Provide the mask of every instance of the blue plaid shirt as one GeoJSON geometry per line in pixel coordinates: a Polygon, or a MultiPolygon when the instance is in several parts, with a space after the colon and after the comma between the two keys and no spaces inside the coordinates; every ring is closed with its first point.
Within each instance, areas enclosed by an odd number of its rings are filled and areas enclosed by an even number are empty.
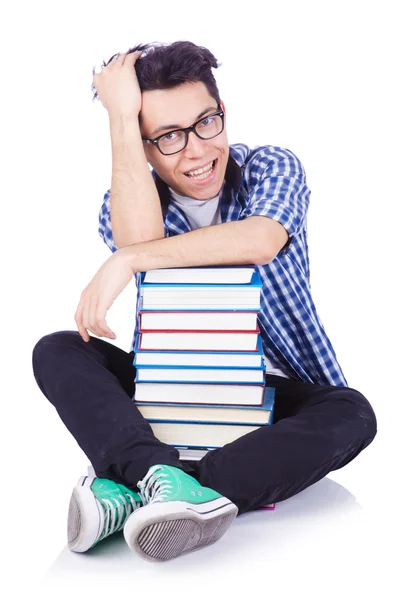
{"type": "MultiPolygon", "coordinates": [[[[269,264],[255,266],[263,284],[261,295],[261,311],[257,317],[266,355],[291,378],[323,385],[347,386],[346,381],[330,341],[326,334],[313,302],[311,294],[306,222],[310,194],[304,169],[298,158],[290,150],[272,146],[257,147],[251,151],[245,144],[231,145],[224,183],[220,196],[222,222],[237,221],[253,216],[264,216],[274,219],[283,225],[289,235],[287,244],[269,264]]],[[[153,171],[153,176],[159,193],[163,214],[166,237],[185,233],[191,230],[188,221],[182,211],[172,202],[167,185],[153,171]]],[[[118,250],[113,239],[110,217],[110,190],[105,194],[99,217],[99,233],[112,252],[118,250]]],[[[138,332],[138,314],[136,314],[134,337],[131,347],[133,349],[138,332]]],[[[139,297],[140,273],[136,277],[137,288],[139,297]]]]}

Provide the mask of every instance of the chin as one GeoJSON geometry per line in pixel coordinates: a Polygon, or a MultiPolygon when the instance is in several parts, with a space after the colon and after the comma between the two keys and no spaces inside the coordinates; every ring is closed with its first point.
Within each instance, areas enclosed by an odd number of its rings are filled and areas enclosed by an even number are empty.
{"type": "MultiPolygon", "coordinates": [[[[199,200],[208,200],[213,198],[219,194],[223,183],[226,169],[222,169],[222,164],[217,158],[214,162],[214,166],[212,171],[208,178],[210,181],[200,180],[195,180],[187,178],[187,182],[183,181],[182,189],[184,189],[183,195],[199,200]]],[[[182,176],[186,179],[186,175],[182,176]]]]}
{"type": "Polygon", "coordinates": [[[207,192],[203,192],[199,194],[196,193],[193,197],[198,200],[210,200],[217,196],[220,192],[221,187],[219,189],[218,187],[213,190],[215,191],[210,190],[207,192]]]}

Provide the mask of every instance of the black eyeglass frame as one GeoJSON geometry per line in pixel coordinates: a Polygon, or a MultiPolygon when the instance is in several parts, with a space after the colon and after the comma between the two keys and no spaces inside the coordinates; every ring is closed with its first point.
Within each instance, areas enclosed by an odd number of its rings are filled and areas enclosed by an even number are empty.
{"type": "Polygon", "coordinates": [[[142,142],[145,144],[152,144],[156,146],[160,153],[166,156],[170,156],[180,152],[184,150],[188,143],[189,135],[192,131],[199,139],[206,140],[213,139],[222,133],[224,129],[224,110],[218,110],[217,112],[211,113],[203,117],[189,127],[176,129],[162,134],[158,137],[153,139],[147,138],[142,138],[142,142]],[[159,140],[164,136],[170,134],[181,131],[185,134],[185,145],[179,150],[175,152],[169,153],[165,153],[160,149],[159,144],[159,140]],[[210,117],[214,117],[215,116],[220,116],[222,121],[222,128],[216,135],[209,138],[204,138],[198,134],[195,128],[202,121],[210,117]]]}

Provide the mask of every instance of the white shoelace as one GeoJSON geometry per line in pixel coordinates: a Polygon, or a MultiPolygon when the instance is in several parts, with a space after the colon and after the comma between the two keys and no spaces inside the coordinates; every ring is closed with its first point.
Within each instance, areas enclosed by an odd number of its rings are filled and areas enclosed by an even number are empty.
{"type": "Polygon", "coordinates": [[[139,481],[137,485],[140,490],[141,490],[140,495],[142,499],[143,505],[155,502],[160,502],[164,501],[172,488],[171,481],[168,479],[164,479],[168,474],[160,472],[163,470],[161,466],[157,465],[150,468],[143,480],[139,481]]]}
{"type": "Polygon", "coordinates": [[[102,533],[102,537],[105,537],[120,530],[122,527],[127,517],[140,506],[140,503],[135,500],[130,494],[125,494],[129,499],[130,503],[128,503],[123,495],[119,494],[117,496],[121,501],[120,503],[115,497],[113,500],[117,506],[114,505],[110,500],[102,499],[101,502],[106,506],[104,524],[102,533]],[[118,509],[118,520],[116,513],[118,509]]]}

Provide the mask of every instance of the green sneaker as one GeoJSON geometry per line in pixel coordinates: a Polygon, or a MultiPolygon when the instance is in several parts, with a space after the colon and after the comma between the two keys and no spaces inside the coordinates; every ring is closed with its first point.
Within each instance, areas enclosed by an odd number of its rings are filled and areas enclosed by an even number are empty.
{"type": "Polygon", "coordinates": [[[182,554],[196,550],[216,542],[226,531],[237,515],[238,509],[230,500],[209,488],[203,487],[193,478],[180,469],[165,465],[156,465],[151,467],[143,480],[137,483],[144,506],[133,513],[126,522],[124,528],[124,536],[129,547],[148,560],[163,561],[174,558],[182,554]]]}
{"type": "Polygon", "coordinates": [[[113,533],[121,530],[127,519],[135,509],[143,504],[139,494],[125,487],[110,480],[90,477],[81,477],[74,489],[70,500],[68,518],[68,548],[75,552],[85,552],[99,542],[113,533]]]}

